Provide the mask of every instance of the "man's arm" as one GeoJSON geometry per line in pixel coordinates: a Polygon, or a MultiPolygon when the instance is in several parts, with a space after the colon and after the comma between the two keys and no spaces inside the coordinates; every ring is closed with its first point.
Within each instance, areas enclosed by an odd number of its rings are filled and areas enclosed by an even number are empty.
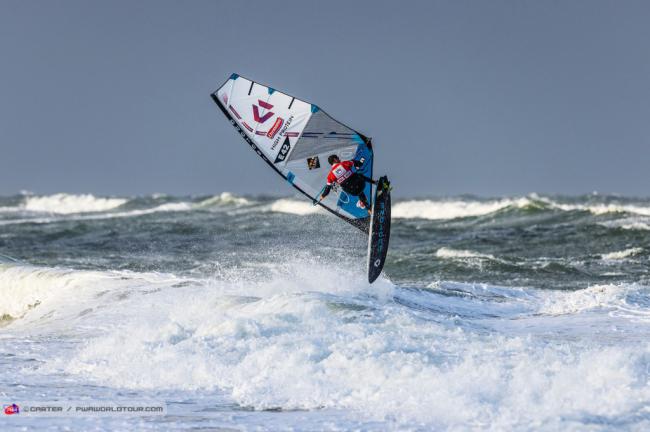
{"type": "Polygon", "coordinates": [[[332,184],[328,183],[323,189],[320,196],[318,200],[314,199],[313,201],[313,205],[315,206],[327,196],[332,188],[332,184]]]}
{"type": "Polygon", "coordinates": [[[358,172],[358,170],[362,167],[365,162],[365,157],[364,159],[363,157],[358,160],[353,160],[353,164],[355,173],[366,181],[371,183],[372,184],[376,184],[377,182],[366,176],[358,172]]]}
{"type": "Polygon", "coordinates": [[[321,200],[325,198],[330,192],[332,188],[332,185],[328,183],[323,190],[323,191],[320,197],[321,200]]]}
{"type": "Polygon", "coordinates": [[[372,184],[377,184],[377,181],[374,180],[364,175],[357,172],[356,175],[360,176],[362,178],[366,181],[371,183],[372,184]]]}

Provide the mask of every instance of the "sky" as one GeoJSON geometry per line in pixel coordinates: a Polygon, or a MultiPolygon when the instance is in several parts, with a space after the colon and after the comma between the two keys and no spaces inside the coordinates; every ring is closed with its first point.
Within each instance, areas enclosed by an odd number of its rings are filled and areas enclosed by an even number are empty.
{"type": "Polygon", "coordinates": [[[210,99],[210,95],[233,71],[318,105],[334,117],[373,138],[377,173],[389,174],[397,196],[500,195],[606,193],[650,197],[650,1],[554,1],[198,1],[0,0],[0,196],[26,190],[41,194],[62,192],[107,195],[246,193],[251,194],[291,195],[293,190],[250,149],[210,99]]]}

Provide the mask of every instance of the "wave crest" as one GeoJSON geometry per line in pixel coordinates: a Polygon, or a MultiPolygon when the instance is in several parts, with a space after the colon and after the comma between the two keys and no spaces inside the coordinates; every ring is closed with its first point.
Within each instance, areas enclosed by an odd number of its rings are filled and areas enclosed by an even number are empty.
{"type": "Polygon", "coordinates": [[[314,206],[310,203],[306,201],[300,201],[292,199],[280,199],[273,202],[269,207],[270,211],[275,212],[292,214],[297,215],[304,215],[315,214],[319,212],[319,206],[314,206]]]}
{"type": "Polygon", "coordinates": [[[397,218],[411,219],[416,218],[423,219],[436,220],[453,219],[457,218],[481,216],[496,212],[508,208],[516,208],[523,209],[535,204],[534,201],[528,198],[518,198],[516,199],[505,199],[486,201],[446,200],[439,201],[431,200],[414,200],[398,202],[392,206],[392,217],[397,218]]]}
{"type": "Polygon", "coordinates": [[[96,197],[91,194],[76,195],[70,194],[60,193],[58,194],[43,196],[26,196],[21,208],[28,211],[61,214],[86,213],[95,212],[102,212],[114,209],[130,201],[124,198],[108,198],[96,197]]]}
{"type": "Polygon", "coordinates": [[[246,198],[237,196],[229,192],[222,192],[221,194],[210,197],[203,200],[199,202],[194,205],[198,208],[206,208],[218,206],[229,205],[235,205],[237,206],[250,204],[250,201],[246,198]]]}
{"type": "Polygon", "coordinates": [[[88,271],[84,272],[60,269],[40,268],[15,264],[0,264],[0,296],[3,300],[0,304],[0,316],[9,316],[15,319],[23,316],[28,312],[45,302],[55,299],[62,301],[67,293],[74,292],[79,296],[81,290],[96,283],[102,278],[101,273],[88,271]]]}
{"type": "Polygon", "coordinates": [[[483,254],[469,250],[460,250],[444,247],[442,247],[436,251],[436,257],[442,258],[457,259],[477,258],[480,259],[489,259],[493,260],[497,259],[492,255],[488,254],[483,254]]]}
{"type": "Polygon", "coordinates": [[[602,259],[607,260],[619,260],[636,255],[643,252],[643,248],[635,247],[637,248],[632,248],[620,251],[618,251],[602,254],[602,259]]]}

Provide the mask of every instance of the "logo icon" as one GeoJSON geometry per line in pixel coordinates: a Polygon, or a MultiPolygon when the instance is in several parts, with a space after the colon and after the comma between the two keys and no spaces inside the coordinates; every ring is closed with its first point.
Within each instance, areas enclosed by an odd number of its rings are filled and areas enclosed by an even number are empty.
{"type": "Polygon", "coordinates": [[[282,125],[284,121],[282,118],[278,117],[273,125],[266,135],[267,135],[268,138],[273,139],[276,134],[282,125]]]}
{"type": "MultiPolygon", "coordinates": [[[[257,105],[253,104],[253,112],[254,120],[259,123],[263,123],[265,122],[275,114],[270,111],[260,117],[259,113],[259,109],[257,105]]],[[[261,100],[258,100],[259,106],[265,109],[269,110],[273,108],[273,105],[267,103],[261,100]]]]}
{"type": "Polygon", "coordinates": [[[309,170],[317,169],[321,167],[320,166],[319,157],[317,156],[313,156],[315,157],[307,158],[307,165],[309,170]]]}
{"type": "Polygon", "coordinates": [[[282,145],[274,162],[275,163],[281,162],[284,161],[291,147],[290,143],[289,138],[285,138],[285,140],[282,145]]]}
{"type": "Polygon", "coordinates": [[[4,412],[6,415],[10,415],[19,414],[20,412],[19,406],[15,404],[10,404],[12,405],[5,405],[3,406],[4,412]]]}

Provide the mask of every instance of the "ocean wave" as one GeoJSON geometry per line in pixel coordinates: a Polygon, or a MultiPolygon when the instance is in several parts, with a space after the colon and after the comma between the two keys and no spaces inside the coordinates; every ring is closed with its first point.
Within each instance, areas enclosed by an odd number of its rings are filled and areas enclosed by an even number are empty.
{"type": "Polygon", "coordinates": [[[298,215],[306,215],[315,214],[321,212],[320,206],[315,206],[306,200],[283,199],[276,200],[268,207],[270,211],[275,212],[291,214],[298,215]]]}
{"type": "Polygon", "coordinates": [[[162,204],[152,208],[144,209],[140,209],[118,212],[95,214],[85,214],[63,215],[66,217],[36,217],[17,219],[0,220],[0,225],[8,225],[32,223],[35,224],[43,224],[66,221],[101,220],[108,219],[134,217],[152,214],[162,212],[175,212],[190,211],[194,208],[192,203],[186,202],[175,202],[162,204]]]}
{"type": "Polygon", "coordinates": [[[538,311],[541,313],[558,315],[561,314],[572,314],[597,308],[610,307],[619,302],[624,297],[625,289],[615,285],[597,285],[585,289],[567,292],[558,292],[550,294],[538,311]]]}
{"type": "MultiPolygon", "coordinates": [[[[542,296],[523,296],[522,290],[484,288],[490,294],[468,299],[440,296],[431,299],[436,309],[410,308],[389,299],[378,297],[358,278],[311,263],[292,278],[243,284],[219,282],[209,290],[193,286],[155,292],[146,298],[131,297],[120,305],[126,311],[109,331],[90,340],[68,359],[50,359],[47,369],[83,377],[84,381],[126,389],[224,390],[238,405],[258,410],[331,409],[353,410],[368,418],[384,422],[388,417],[401,426],[424,423],[434,430],[461,424],[507,429],[542,424],[577,415],[624,415],[640,401],[650,401],[650,388],[633,384],[644,377],[643,360],[650,352],[650,346],[613,347],[555,344],[528,337],[508,336],[500,332],[476,332],[439,319],[422,319],[422,310],[459,309],[459,300],[477,309],[495,304],[541,301],[542,296]],[[314,281],[313,272],[326,272],[330,277],[314,281]],[[625,397],[611,399],[612,391],[625,397]],[[157,308],[146,307],[154,301],[157,308]]],[[[550,314],[572,310],[564,306],[547,309],[550,314]]],[[[546,322],[538,322],[539,331],[547,331],[546,322]]],[[[534,324],[515,319],[527,328],[534,324]]],[[[520,315],[522,310],[514,307],[513,312],[520,315]]]]}
{"type": "Polygon", "coordinates": [[[465,259],[470,258],[489,259],[496,260],[495,256],[488,254],[483,254],[469,250],[459,250],[446,247],[442,247],[436,251],[436,257],[454,259],[465,259]]]}
{"type": "Polygon", "coordinates": [[[608,203],[572,204],[562,203],[547,197],[541,197],[536,194],[532,194],[526,197],[514,198],[506,198],[493,200],[453,199],[432,200],[434,199],[399,201],[393,204],[392,211],[392,217],[399,219],[418,219],[441,220],[482,216],[509,209],[524,210],[559,210],[567,212],[576,211],[586,211],[596,215],[620,213],[636,214],[642,216],[650,216],[650,207],[641,205],[608,203]]]}
{"type": "Polygon", "coordinates": [[[246,198],[227,192],[222,193],[196,202],[187,201],[167,202],[160,203],[160,199],[166,199],[166,195],[156,194],[153,203],[145,199],[137,198],[128,199],[124,198],[98,198],[91,195],[79,195],[57,194],[49,196],[26,196],[20,204],[14,207],[0,207],[0,212],[20,214],[18,219],[14,216],[0,221],[0,225],[8,225],[29,223],[42,224],[62,221],[89,220],[134,217],[162,212],[177,212],[239,207],[255,203],[246,198]],[[128,203],[129,209],[119,208],[128,203]],[[49,216],[42,216],[45,212],[49,216]]]}
{"type": "Polygon", "coordinates": [[[31,316],[30,323],[43,318],[69,317],[74,310],[78,310],[81,303],[94,307],[107,301],[104,295],[118,301],[124,294],[140,289],[147,292],[159,286],[170,286],[181,281],[188,282],[175,276],[157,273],[137,273],[129,271],[95,271],[58,268],[37,267],[12,261],[4,263],[0,262],[0,296],[3,300],[0,304],[0,315],[13,320],[24,318],[29,314],[31,316]]]}
{"type": "MultiPolygon", "coordinates": [[[[439,283],[430,290],[402,289],[383,279],[371,287],[358,269],[334,266],[314,257],[277,264],[271,276],[254,280],[231,279],[193,280],[165,275],[122,272],[92,272],[14,266],[0,269],[0,294],[5,299],[17,282],[15,309],[7,309],[4,327],[11,334],[36,336],[41,332],[82,332],[84,342],[40,358],[38,365],[25,370],[25,374],[63,375],[72,382],[138,391],[211,391],[248,410],[339,410],[398,429],[452,429],[459,424],[498,430],[529,429],[544,425],[555,431],[565,418],[625,417],[650,401],[650,388],[645,385],[650,347],[647,342],[612,346],[610,312],[627,313],[634,308],[629,295],[647,295],[647,288],[634,286],[597,286],[574,292],[498,287],[485,284],[439,283]],[[546,340],[530,335],[548,333],[558,319],[563,331],[546,340]],[[576,344],[571,328],[578,332],[587,327],[588,335],[576,344]],[[583,312],[596,312],[596,320],[587,322],[583,312]],[[603,329],[610,329],[603,343],[596,342],[603,329]],[[519,326],[522,336],[507,326],[519,326]],[[594,331],[598,319],[607,320],[594,331]]],[[[642,306],[634,318],[643,321],[642,306]]]]}
{"type": "MultiPolygon", "coordinates": [[[[116,217],[135,216],[157,212],[197,210],[219,207],[241,206],[252,203],[246,198],[238,196],[228,192],[224,192],[194,203],[185,201],[159,203],[168,196],[163,194],[155,194],[151,196],[154,205],[140,198],[118,198],[98,197],[89,194],[83,195],[77,195],[62,193],[40,196],[24,195],[16,206],[6,206],[0,207],[0,213],[19,213],[24,216],[29,216],[30,213],[34,214],[45,213],[57,216],[81,215],[95,217],[91,214],[107,213],[106,217],[116,217]],[[127,204],[134,209],[120,212],[114,211],[127,204]],[[136,208],[143,206],[144,201],[150,208],[136,208]]],[[[39,219],[32,217],[31,221],[38,223],[39,219]]],[[[42,221],[50,221],[50,219],[40,219],[42,221]]]]}
{"type": "Polygon", "coordinates": [[[517,208],[521,209],[536,205],[535,200],[528,198],[503,199],[487,201],[467,200],[414,200],[398,202],[393,204],[391,213],[393,218],[412,219],[417,218],[421,219],[438,220],[450,219],[481,216],[489,214],[509,208],[517,208]]]}
{"type": "Polygon", "coordinates": [[[618,285],[611,284],[607,285],[594,285],[584,289],[573,291],[556,291],[543,294],[544,298],[538,312],[544,314],[559,315],[574,314],[596,310],[618,311],[620,316],[637,319],[641,317],[650,323],[650,312],[647,308],[649,289],[644,286],[633,284],[622,284],[618,285]],[[646,299],[639,304],[635,304],[628,300],[634,296],[646,299]]]}
{"type": "Polygon", "coordinates": [[[545,198],[540,198],[548,203],[550,207],[566,211],[587,211],[595,215],[601,215],[615,213],[626,213],[644,216],[650,216],[650,207],[644,206],[619,204],[611,203],[607,204],[603,203],[583,204],[569,204],[561,203],[545,198]]]}
{"type": "Polygon", "coordinates": [[[621,219],[602,222],[598,223],[598,225],[603,226],[609,228],[628,230],[645,231],[650,231],[650,219],[648,218],[630,217],[632,218],[625,218],[621,219]]]}
{"type": "MultiPolygon", "coordinates": [[[[400,219],[448,220],[452,219],[483,216],[508,210],[529,211],[557,210],[566,212],[585,211],[598,216],[617,213],[646,217],[650,216],[650,207],[642,204],[600,203],[566,203],[561,200],[530,194],[529,196],[486,200],[468,198],[432,199],[394,201],[392,209],[392,218],[400,219]]],[[[7,205],[0,206],[0,213],[12,217],[12,213],[25,213],[59,215],[93,214],[114,212],[126,204],[131,208],[135,208],[132,214],[137,216],[141,212],[166,211],[164,206],[171,203],[160,204],[160,200],[167,199],[166,195],[157,194],[152,196],[154,207],[146,208],[137,208],[145,203],[153,205],[142,198],[100,197],[88,194],[80,195],[59,193],[52,195],[22,195],[15,206],[7,205]]],[[[188,210],[200,210],[204,209],[248,206],[258,202],[227,192],[223,192],[196,202],[190,202],[188,210]]],[[[308,200],[288,198],[275,199],[271,204],[260,207],[259,210],[299,215],[308,215],[320,212],[320,207],[313,207],[308,200]]],[[[624,224],[616,221],[603,223],[617,224],[624,229],[650,230],[650,225],[647,220],[643,219],[624,224]]]]}
{"type": "Polygon", "coordinates": [[[103,212],[114,209],[130,201],[124,198],[108,198],[96,197],[90,194],[78,195],[59,193],[59,194],[40,196],[26,196],[21,204],[20,209],[32,212],[41,212],[59,214],[89,213],[96,212],[103,212]]]}
{"type": "Polygon", "coordinates": [[[54,298],[61,300],[68,295],[75,295],[80,296],[83,289],[96,283],[103,277],[97,272],[77,272],[70,270],[41,268],[15,264],[0,264],[0,296],[3,300],[0,304],[0,316],[9,316],[15,319],[22,317],[29,311],[54,298]]]}
{"type": "MultiPolygon", "coordinates": [[[[644,216],[650,216],[650,207],[640,205],[612,204],[570,204],[562,203],[546,197],[541,197],[534,193],[524,197],[506,198],[491,200],[459,199],[447,199],[437,200],[431,199],[399,201],[393,203],[392,216],[398,219],[410,219],[415,218],[437,220],[482,216],[509,209],[524,210],[543,210],[550,209],[566,211],[587,211],[595,215],[601,215],[613,213],[626,213],[644,216]]],[[[314,207],[307,199],[281,198],[273,202],[270,207],[271,211],[301,215],[317,213],[320,207],[314,207]]],[[[252,204],[247,198],[235,196],[227,191],[198,203],[198,207],[217,205],[241,205],[252,204]]]]}
{"type": "Polygon", "coordinates": [[[222,192],[221,194],[212,196],[201,201],[195,204],[195,208],[207,208],[219,206],[240,206],[244,205],[251,204],[251,201],[243,197],[237,196],[229,192],[222,192]]]}
{"type": "Polygon", "coordinates": [[[607,260],[621,260],[625,258],[633,256],[643,252],[643,248],[635,247],[637,248],[631,248],[620,251],[618,251],[607,253],[601,255],[602,259],[607,260]]]}
{"type": "Polygon", "coordinates": [[[1,254],[0,255],[0,263],[15,263],[19,262],[18,260],[14,258],[7,255],[1,254]]]}
{"type": "Polygon", "coordinates": [[[181,212],[193,210],[194,206],[192,203],[186,202],[172,202],[168,203],[162,204],[152,208],[120,212],[104,214],[105,215],[99,215],[92,217],[88,217],[85,219],[96,219],[117,218],[132,217],[152,214],[162,212],[181,212]]]}
{"type": "Polygon", "coordinates": [[[15,213],[24,211],[23,208],[15,206],[14,207],[10,206],[4,206],[0,207],[0,214],[3,213],[15,213]]]}

